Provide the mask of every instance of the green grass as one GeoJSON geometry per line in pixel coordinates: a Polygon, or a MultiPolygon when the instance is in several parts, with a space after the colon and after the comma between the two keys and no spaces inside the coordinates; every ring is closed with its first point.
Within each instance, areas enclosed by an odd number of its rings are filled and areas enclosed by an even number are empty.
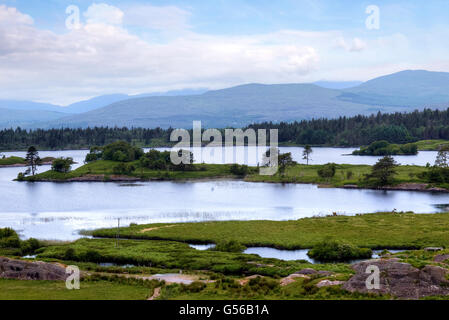
{"type": "Polygon", "coordinates": [[[147,299],[150,294],[152,294],[152,290],[144,286],[123,284],[107,281],[82,281],[80,284],[80,290],[68,290],[65,285],[65,281],[48,281],[0,279],[0,300],[143,300],[147,299]]]}
{"type": "MultiPolygon", "coordinates": [[[[237,176],[233,175],[230,170],[230,165],[202,164],[195,164],[194,166],[196,170],[192,171],[164,171],[152,170],[145,168],[141,171],[137,161],[128,163],[135,166],[137,169],[127,176],[141,178],[147,180],[155,179],[160,180],[175,180],[196,179],[219,178],[236,178],[237,176]]],[[[61,173],[50,170],[36,175],[33,177],[27,177],[27,180],[32,180],[36,181],[43,180],[56,180],[63,181],[72,178],[81,177],[87,175],[104,175],[105,180],[114,175],[113,168],[119,164],[119,162],[104,160],[98,160],[80,167],[68,173],[61,173]]]]}
{"type": "Polygon", "coordinates": [[[11,156],[11,157],[4,158],[0,158],[0,166],[3,165],[10,165],[21,164],[25,164],[25,159],[20,157],[11,156]]]}
{"type": "MultiPolygon", "coordinates": [[[[250,175],[245,178],[246,181],[259,182],[290,183],[307,183],[320,184],[338,187],[346,185],[357,185],[362,187],[370,185],[368,184],[370,183],[364,180],[364,176],[370,173],[372,166],[364,165],[338,164],[336,167],[336,172],[333,178],[327,179],[319,177],[317,172],[323,165],[306,165],[300,164],[287,168],[284,175],[277,174],[272,176],[267,176],[255,174],[250,175]]],[[[427,171],[427,167],[417,166],[405,165],[397,167],[397,173],[394,184],[407,183],[427,183],[423,180],[418,178],[418,174],[427,171]]]]}
{"type": "MultiPolygon", "coordinates": [[[[57,259],[63,261],[67,259],[66,253],[68,248],[72,248],[75,255],[70,257],[70,261],[95,262],[113,262],[119,264],[128,264],[169,269],[196,270],[205,270],[218,273],[239,275],[244,274],[260,274],[276,276],[285,276],[303,268],[313,266],[303,261],[283,261],[275,259],[265,259],[255,255],[213,251],[201,251],[193,249],[184,243],[168,241],[144,241],[122,240],[118,249],[115,239],[81,239],[72,243],[64,245],[51,246],[41,249],[37,259],[57,259]]],[[[350,272],[349,266],[343,264],[313,265],[321,271],[325,268],[342,272],[350,272]]]]}
{"type": "MultiPolygon", "coordinates": [[[[121,228],[120,233],[122,237],[141,239],[160,239],[201,243],[215,243],[231,239],[238,241],[246,246],[265,246],[289,249],[310,248],[322,241],[332,239],[362,247],[375,249],[380,248],[421,248],[427,246],[444,246],[449,247],[449,214],[444,213],[432,214],[392,213],[377,213],[354,216],[345,216],[306,218],[294,221],[226,221],[191,223],[137,225],[121,228]],[[156,227],[160,228],[145,232],[141,230],[156,227]],[[165,226],[172,226],[174,227],[162,228],[165,226]]],[[[114,237],[117,229],[100,229],[92,232],[95,237],[114,237]]]]}
{"type": "Polygon", "coordinates": [[[421,140],[415,143],[418,145],[418,150],[425,151],[438,151],[440,147],[445,146],[449,146],[449,141],[445,140],[421,140]]]}
{"type": "MultiPolygon", "coordinates": [[[[309,183],[327,185],[333,187],[341,187],[345,185],[356,185],[360,187],[370,187],[370,182],[365,180],[363,177],[371,171],[371,166],[367,165],[359,165],[341,164],[336,166],[336,173],[333,178],[327,179],[319,177],[317,172],[323,165],[305,165],[299,164],[287,168],[284,175],[277,174],[272,176],[259,175],[256,168],[251,168],[249,176],[244,177],[245,181],[254,182],[291,183],[309,183]]],[[[137,169],[127,176],[139,178],[146,180],[176,180],[215,179],[224,178],[241,179],[242,177],[232,174],[230,170],[231,165],[205,164],[194,164],[196,170],[192,171],[162,171],[146,169],[142,171],[138,166],[137,162],[132,163],[137,169]]],[[[50,170],[36,175],[27,177],[25,180],[34,181],[44,180],[63,181],[73,178],[82,177],[88,175],[98,175],[100,180],[108,181],[112,175],[114,177],[113,168],[119,163],[114,161],[100,160],[85,165],[69,173],[61,173],[50,170]]],[[[394,185],[402,183],[427,183],[418,177],[419,174],[429,169],[419,166],[411,166],[407,165],[397,167],[394,185]]],[[[435,186],[444,188],[449,187],[445,184],[436,184],[435,186]]]]}

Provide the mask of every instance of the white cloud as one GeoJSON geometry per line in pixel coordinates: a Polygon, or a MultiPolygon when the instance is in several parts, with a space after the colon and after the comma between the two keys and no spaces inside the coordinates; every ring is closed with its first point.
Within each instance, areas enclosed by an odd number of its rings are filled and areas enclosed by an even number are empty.
{"type": "Polygon", "coordinates": [[[98,4],[94,3],[88,7],[87,11],[83,14],[86,19],[87,24],[102,24],[121,25],[123,21],[124,12],[116,7],[103,3],[98,4]]]}
{"type": "Polygon", "coordinates": [[[125,10],[125,17],[124,21],[125,25],[138,26],[165,31],[189,29],[190,27],[188,20],[189,20],[191,13],[175,6],[166,6],[160,7],[149,5],[136,5],[125,10]]]}
{"type": "MultiPolygon", "coordinates": [[[[415,63],[411,60],[404,61],[404,52],[413,52],[411,45],[405,36],[400,34],[368,39],[346,35],[338,31],[319,31],[284,30],[262,34],[228,36],[200,34],[188,29],[188,13],[174,7],[158,7],[145,6],[147,14],[151,13],[156,17],[145,22],[143,13],[140,20],[135,16],[134,25],[144,25],[152,29],[165,30],[178,28],[183,32],[174,32],[164,43],[147,41],[127,31],[127,15],[134,11],[129,8],[120,9],[96,3],[86,11],[87,22],[78,29],[59,34],[36,28],[31,17],[6,6],[0,6],[0,20],[9,22],[0,24],[0,97],[4,99],[27,99],[65,104],[84,98],[107,93],[126,93],[131,94],[187,88],[205,88],[215,89],[249,82],[270,83],[308,82],[320,79],[333,80],[362,80],[422,64],[415,63]]],[[[444,65],[445,61],[438,61],[439,65],[444,65]]]]}
{"type": "Polygon", "coordinates": [[[358,52],[363,51],[366,47],[367,46],[365,42],[358,38],[354,38],[350,41],[349,42],[342,37],[339,37],[334,40],[335,47],[344,49],[345,50],[349,52],[358,52]]]}

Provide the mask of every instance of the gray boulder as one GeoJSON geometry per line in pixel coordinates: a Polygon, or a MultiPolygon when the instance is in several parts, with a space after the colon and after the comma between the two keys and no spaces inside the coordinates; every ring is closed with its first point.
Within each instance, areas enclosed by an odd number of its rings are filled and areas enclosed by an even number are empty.
{"type": "Polygon", "coordinates": [[[0,278],[12,279],[27,280],[66,280],[67,276],[65,268],[61,265],[49,263],[41,262],[33,262],[21,260],[12,259],[4,257],[0,257],[0,278]]]}
{"type": "Polygon", "coordinates": [[[354,264],[352,267],[356,272],[341,288],[352,292],[371,293],[388,294],[399,298],[416,299],[427,296],[444,295],[449,295],[449,281],[445,279],[448,270],[440,267],[428,265],[421,269],[416,268],[407,263],[398,262],[398,259],[377,259],[373,260],[369,260],[354,264]],[[379,267],[379,289],[367,289],[366,280],[371,274],[366,272],[367,268],[371,265],[379,267]]]}

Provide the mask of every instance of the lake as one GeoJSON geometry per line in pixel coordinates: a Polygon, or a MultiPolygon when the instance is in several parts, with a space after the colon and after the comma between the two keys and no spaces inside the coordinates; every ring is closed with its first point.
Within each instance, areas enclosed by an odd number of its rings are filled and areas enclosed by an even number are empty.
{"type": "MultiPolygon", "coordinates": [[[[23,168],[0,168],[0,227],[11,227],[19,231],[23,238],[34,237],[42,239],[52,239],[69,240],[79,238],[79,230],[116,226],[119,217],[123,226],[132,223],[188,222],[215,220],[288,220],[336,213],[349,215],[381,211],[413,211],[419,213],[431,213],[443,210],[449,202],[449,194],[395,191],[361,190],[319,188],[315,185],[254,183],[238,181],[159,182],[119,183],[28,183],[12,181],[23,168]]],[[[354,149],[327,148],[314,148],[312,163],[374,163],[377,157],[342,156],[354,149]]],[[[418,164],[433,163],[436,152],[420,152],[417,156],[405,157],[397,157],[401,163],[418,164]]],[[[66,157],[70,156],[81,165],[87,150],[40,152],[40,156],[66,157]]],[[[298,161],[303,148],[281,148],[281,152],[291,152],[298,161]]],[[[23,156],[23,152],[6,152],[3,154],[23,156]]],[[[39,171],[49,170],[49,166],[42,166],[39,171]]]]}

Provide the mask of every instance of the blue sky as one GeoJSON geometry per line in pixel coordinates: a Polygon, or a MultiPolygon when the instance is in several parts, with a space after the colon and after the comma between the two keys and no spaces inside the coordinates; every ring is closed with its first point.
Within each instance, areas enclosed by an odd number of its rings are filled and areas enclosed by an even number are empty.
{"type": "Polygon", "coordinates": [[[216,89],[249,82],[272,83],[309,82],[321,80],[340,81],[364,80],[405,69],[424,69],[449,72],[449,45],[446,39],[449,31],[449,1],[438,0],[418,1],[289,0],[271,1],[264,0],[124,1],[57,0],[43,1],[8,0],[0,2],[0,98],[16,99],[20,98],[64,104],[98,95],[118,92],[132,94],[188,88],[207,88],[216,89]],[[66,8],[70,5],[78,6],[80,13],[80,27],[70,31],[66,26],[66,8]],[[378,6],[380,15],[379,29],[367,29],[365,22],[368,16],[365,10],[370,5],[378,6]]]}

